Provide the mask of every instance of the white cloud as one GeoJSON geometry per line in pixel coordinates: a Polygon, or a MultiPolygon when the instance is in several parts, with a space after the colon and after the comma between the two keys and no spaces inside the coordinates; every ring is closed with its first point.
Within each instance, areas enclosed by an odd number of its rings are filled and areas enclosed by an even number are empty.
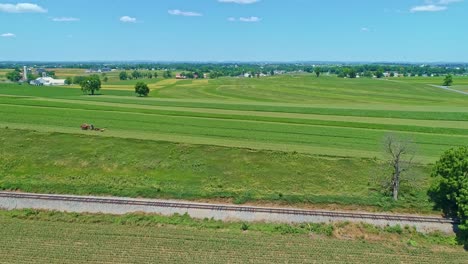
{"type": "Polygon", "coordinates": [[[228,3],[243,4],[251,4],[259,2],[261,0],[218,0],[218,2],[224,3],[228,3]]]}
{"type": "Polygon", "coordinates": [[[242,17],[238,18],[232,17],[228,17],[227,20],[231,22],[237,22],[235,21],[244,22],[260,22],[262,19],[258,17],[252,16],[250,17],[242,17]]]}
{"type": "Polygon", "coordinates": [[[1,34],[0,36],[3,37],[11,38],[12,37],[16,37],[16,35],[12,33],[3,33],[5,34],[1,34]]]}
{"type": "Polygon", "coordinates": [[[413,13],[418,12],[436,12],[443,11],[447,10],[449,5],[456,3],[462,2],[465,0],[426,0],[425,3],[426,5],[415,6],[409,10],[413,13]]]}
{"type": "Polygon", "coordinates": [[[239,21],[244,22],[257,22],[261,21],[261,18],[253,16],[251,17],[241,17],[240,16],[239,21]]]}
{"type": "Polygon", "coordinates": [[[448,5],[454,3],[463,2],[463,0],[440,0],[438,3],[438,4],[443,5],[448,5]]]}
{"type": "Polygon", "coordinates": [[[57,18],[52,18],[52,21],[57,22],[73,22],[81,20],[79,18],[69,17],[55,17],[57,18]]]}
{"type": "Polygon", "coordinates": [[[417,12],[437,12],[447,10],[447,6],[433,5],[432,4],[430,5],[416,6],[410,9],[410,12],[414,13],[417,12]]]}
{"type": "Polygon", "coordinates": [[[15,13],[45,13],[48,11],[47,10],[36,4],[26,3],[19,3],[17,4],[0,4],[0,12],[15,13]]]}
{"type": "Polygon", "coordinates": [[[366,27],[362,27],[361,30],[363,32],[369,32],[370,30],[370,29],[366,27]]]}
{"type": "Polygon", "coordinates": [[[172,10],[168,10],[168,13],[172,15],[187,16],[202,16],[202,14],[200,13],[187,11],[183,11],[176,9],[172,10]]]}
{"type": "Polygon", "coordinates": [[[129,16],[122,16],[120,19],[121,22],[128,23],[136,23],[137,21],[137,19],[129,16]]]}

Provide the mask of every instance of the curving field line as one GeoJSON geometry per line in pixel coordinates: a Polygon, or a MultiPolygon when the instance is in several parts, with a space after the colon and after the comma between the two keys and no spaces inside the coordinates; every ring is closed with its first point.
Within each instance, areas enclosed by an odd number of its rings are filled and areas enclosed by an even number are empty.
{"type": "Polygon", "coordinates": [[[449,91],[458,93],[466,95],[468,95],[468,92],[466,92],[450,88],[446,86],[433,85],[429,85],[436,88],[438,88],[443,89],[449,91]]]}

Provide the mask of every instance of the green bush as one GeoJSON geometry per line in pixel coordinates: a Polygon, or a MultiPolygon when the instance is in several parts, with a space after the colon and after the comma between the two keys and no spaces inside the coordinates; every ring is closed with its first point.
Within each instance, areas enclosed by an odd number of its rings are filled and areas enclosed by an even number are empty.
{"type": "Polygon", "coordinates": [[[384,232],[385,231],[389,233],[393,233],[402,234],[403,232],[403,230],[401,226],[400,225],[397,225],[393,226],[387,226],[384,228],[384,232]]]}
{"type": "Polygon", "coordinates": [[[249,229],[249,228],[248,224],[244,223],[242,223],[241,228],[241,230],[246,231],[249,229]]]}

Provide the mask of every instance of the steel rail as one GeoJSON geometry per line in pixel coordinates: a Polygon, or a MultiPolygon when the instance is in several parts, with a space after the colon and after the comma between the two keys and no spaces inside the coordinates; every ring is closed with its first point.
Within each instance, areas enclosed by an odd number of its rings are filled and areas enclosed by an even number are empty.
{"type": "Polygon", "coordinates": [[[0,192],[0,197],[8,198],[23,199],[48,200],[53,201],[72,202],[106,204],[143,206],[154,207],[171,208],[194,209],[220,211],[243,212],[261,213],[291,215],[314,216],[337,218],[366,219],[377,220],[382,220],[404,222],[435,223],[458,224],[458,220],[450,218],[417,216],[389,214],[379,214],[351,212],[341,212],[317,210],[290,209],[282,208],[256,207],[250,206],[218,205],[198,203],[191,203],[164,201],[156,201],[120,198],[119,199],[107,197],[86,197],[63,195],[33,194],[29,193],[6,192],[0,192]]]}

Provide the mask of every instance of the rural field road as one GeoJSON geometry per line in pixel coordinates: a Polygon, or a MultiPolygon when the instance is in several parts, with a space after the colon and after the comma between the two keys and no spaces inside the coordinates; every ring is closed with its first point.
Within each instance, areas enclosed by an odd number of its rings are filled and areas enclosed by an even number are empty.
{"type": "Polygon", "coordinates": [[[454,233],[455,220],[432,216],[403,215],[337,211],[307,210],[284,208],[280,208],[201,203],[182,201],[109,197],[37,194],[12,192],[0,192],[0,209],[12,210],[19,209],[36,209],[83,213],[101,213],[118,215],[138,212],[170,216],[174,214],[187,214],[194,218],[204,219],[209,218],[226,221],[265,222],[288,223],[309,223],[352,222],[363,222],[379,226],[396,225],[407,226],[414,226],[418,231],[423,232],[441,231],[447,233],[454,233]]]}
{"type": "Polygon", "coordinates": [[[449,88],[445,86],[431,85],[430,86],[446,90],[454,92],[459,93],[466,95],[468,95],[468,92],[461,91],[449,88]]]}

